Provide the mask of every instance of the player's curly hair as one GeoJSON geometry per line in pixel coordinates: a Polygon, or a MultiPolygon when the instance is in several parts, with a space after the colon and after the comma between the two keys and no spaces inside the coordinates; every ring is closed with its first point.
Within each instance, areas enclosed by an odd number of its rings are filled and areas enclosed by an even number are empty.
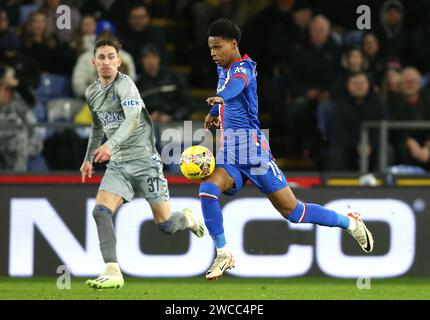
{"type": "Polygon", "coordinates": [[[110,46],[114,48],[115,48],[116,52],[119,53],[119,51],[122,47],[120,42],[117,38],[113,37],[111,37],[107,39],[101,39],[97,40],[93,52],[95,56],[95,54],[98,48],[105,46],[110,46]]]}
{"type": "Polygon", "coordinates": [[[209,27],[207,36],[221,37],[227,39],[235,39],[239,44],[241,37],[241,31],[238,25],[231,21],[231,20],[224,18],[220,18],[222,19],[218,19],[211,23],[209,27]]]}

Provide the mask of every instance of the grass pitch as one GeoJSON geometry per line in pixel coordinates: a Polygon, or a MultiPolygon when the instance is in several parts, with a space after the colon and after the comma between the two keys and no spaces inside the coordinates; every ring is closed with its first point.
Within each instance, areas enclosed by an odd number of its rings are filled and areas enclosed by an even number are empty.
{"type": "Polygon", "coordinates": [[[70,289],[59,290],[56,285],[57,278],[0,278],[0,299],[27,300],[73,300],[78,299],[101,300],[110,299],[133,300],[264,300],[268,299],[279,300],[308,299],[334,299],[338,300],[361,299],[369,300],[380,299],[430,299],[430,278],[414,278],[372,279],[370,289],[357,289],[356,280],[349,280],[326,278],[289,278],[285,279],[259,278],[255,279],[228,277],[214,281],[208,281],[203,278],[146,278],[142,279],[134,278],[125,278],[125,286],[121,289],[112,289],[101,291],[88,288],[84,283],[86,279],[82,278],[72,278],[70,289]]]}

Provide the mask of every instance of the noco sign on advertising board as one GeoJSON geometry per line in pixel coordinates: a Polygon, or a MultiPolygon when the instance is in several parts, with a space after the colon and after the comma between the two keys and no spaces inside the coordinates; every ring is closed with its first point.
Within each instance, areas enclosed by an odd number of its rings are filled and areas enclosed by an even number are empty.
{"type": "MultiPolygon", "coordinates": [[[[356,242],[343,230],[307,224],[292,224],[281,217],[266,198],[262,197],[254,187],[246,187],[239,196],[222,198],[225,232],[229,245],[235,255],[237,267],[229,274],[242,277],[293,277],[309,275],[324,275],[343,278],[354,278],[364,276],[382,278],[406,275],[428,275],[430,268],[428,264],[429,254],[425,244],[430,242],[430,218],[427,207],[430,200],[427,190],[423,188],[396,189],[392,188],[324,188],[295,190],[296,196],[303,201],[323,204],[329,208],[345,214],[352,211],[359,211],[373,233],[376,243],[374,253],[369,255],[362,252],[356,242]]],[[[66,265],[74,276],[98,275],[104,267],[98,244],[97,229],[92,216],[96,186],[36,186],[2,185],[0,189],[0,275],[19,276],[54,275],[58,265],[66,265]]],[[[142,199],[136,199],[121,208],[115,218],[118,260],[124,272],[129,275],[140,277],[187,277],[201,275],[207,270],[215,256],[211,238],[207,235],[200,239],[187,232],[167,236],[158,231],[153,222],[149,205],[142,199]]],[[[198,217],[202,217],[196,186],[171,186],[171,201],[173,210],[180,210],[185,207],[192,208],[198,217]]]]}

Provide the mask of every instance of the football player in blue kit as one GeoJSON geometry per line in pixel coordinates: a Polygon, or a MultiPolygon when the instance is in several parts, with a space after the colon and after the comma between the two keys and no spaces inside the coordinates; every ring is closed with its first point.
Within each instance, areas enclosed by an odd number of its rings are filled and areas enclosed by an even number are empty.
{"type": "Polygon", "coordinates": [[[267,139],[261,130],[258,118],[257,78],[256,63],[247,55],[241,56],[238,45],[241,37],[240,28],[228,19],[218,19],[211,24],[208,31],[208,44],[212,59],[216,63],[219,78],[216,95],[206,99],[211,109],[205,120],[204,128],[221,128],[221,142],[220,149],[216,157],[216,167],[214,173],[200,185],[199,195],[206,226],[214,242],[217,252],[216,258],[206,274],[206,279],[216,279],[222,276],[225,271],[234,267],[235,262],[232,253],[228,248],[223,226],[223,218],[219,200],[220,194],[232,195],[239,191],[249,179],[267,197],[284,218],[293,223],[311,223],[331,227],[343,228],[353,236],[365,252],[373,252],[374,239],[357,212],[351,212],[346,215],[340,214],[316,204],[302,203],[296,199],[284,175],[275,162],[267,139]]]}

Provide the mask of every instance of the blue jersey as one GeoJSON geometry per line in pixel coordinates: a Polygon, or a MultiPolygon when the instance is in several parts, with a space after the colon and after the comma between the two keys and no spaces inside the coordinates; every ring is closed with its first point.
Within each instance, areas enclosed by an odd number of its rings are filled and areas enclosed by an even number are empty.
{"type": "Polygon", "coordinates": [[[225,190],[225,194],[232,195],[239,191],[249,179],[260,191],[266,194],[270,194],[286,187],[288,183],[283,173],[277,166],[272,156],[267,139],[261,131],[258,116],[257,78],[256,63],[246,55],[241,59],[236,61],[227,68],[218,67],[218,73],[219,79],[217,89],[217,95],[223,98],[224,104],[214,106],[209,113],[214,116],[219,116],[222,134],[221,141],[221,147],[216,158],[216,166],[224,168],[234,181],[233,189],[225,190]]]}
{"type": "Polygon", "coordinates": [[[260,123],[258,119],[258,113],[257,78],[256,64],[251,58],[246,55],[241,59],[236,61],[226,68],[218,66],[217,70],[219,78],[217,88],[217,95],[223,98],[224,104],[220,105],[216,105],[211,109],[211,114],[220,118],[220,125],[222,133],[221,142],[221,150],[224,150],[224,161],[231,163],[242,164],[257,164],[260,162],[258,158],[262,155],[272,159],[268,142],[260,128],[260,123]]]}

